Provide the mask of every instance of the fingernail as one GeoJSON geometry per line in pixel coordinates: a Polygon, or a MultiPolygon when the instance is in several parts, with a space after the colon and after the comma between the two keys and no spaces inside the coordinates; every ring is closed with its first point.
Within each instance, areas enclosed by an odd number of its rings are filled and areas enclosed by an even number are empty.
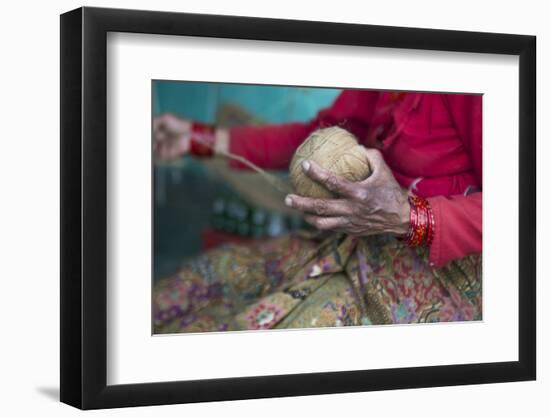
{"type": "Polygon", "coordinates": [[[288,195],[285,199],[285,204],[290,207],[292,206],[292,198],[289,196],[288,195]]]}
{"type": "Polygon", "coordinates": [[[311,165],[309,161],[306,160],[302,162],[302,166],[303,170],[307,172],[309,170],[310,166],[311,165]]]}

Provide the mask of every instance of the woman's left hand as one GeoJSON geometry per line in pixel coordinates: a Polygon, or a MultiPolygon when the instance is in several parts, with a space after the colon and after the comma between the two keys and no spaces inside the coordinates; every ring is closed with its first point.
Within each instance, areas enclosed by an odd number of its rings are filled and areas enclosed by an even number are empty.
{"type": "Polygon", "coordinates": [[[379,151],[375,149],[367,149],[367,155],[372,172],[368,178],[360,182],[352,182],[333,174],[311,161],[303,161],[302,166],[306,175],[339,197],[332,199],[320,199],[304,197],[291,194],[286,197],[285,202],[288,206],[302,211],[307,222],[321,230],[329,230],[357,236],[364,236],[385,233],[391,233],[397,235],[403,235],[407,233],[409,225],[410,208],[407,191],[398,184],[379,151]]]}

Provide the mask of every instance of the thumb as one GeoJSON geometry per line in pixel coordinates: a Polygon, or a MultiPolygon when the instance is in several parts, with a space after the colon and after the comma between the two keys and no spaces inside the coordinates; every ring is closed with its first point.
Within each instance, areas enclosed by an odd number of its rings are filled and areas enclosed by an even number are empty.
{"type": "Polygon", "coordinates": [[[381,152],[377,149],[367,148],[366,151],[367,158],[371,169],[371,174],[368,178],[376,177],[383,173],[383,172],[387,167],[381,152]]]}

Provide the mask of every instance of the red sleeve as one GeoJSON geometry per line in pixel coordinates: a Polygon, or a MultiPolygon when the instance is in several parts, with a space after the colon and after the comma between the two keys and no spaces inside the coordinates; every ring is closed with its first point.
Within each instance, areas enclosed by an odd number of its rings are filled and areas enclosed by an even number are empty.
{"type": "MultiPolygon", "coordinates": [[[[430,251],[430,261],[436,266],[440,267],[452,260],[461,258],[468,255],[482,252],[482,193],[478,192],[467,196],[440,196],[429,199],[434,215],[436,227],[434,238],[430,251]]],[[[456,129],[471,159],[477,183],[472,185],[481,188],[482,184],[482,97],[478,95],[453,95],[444,95],[444,97],[456,129]]]]}
{"type": "Polygon", "coordinates": [[[471,254],[481,253],[482,249],[482,193],[478,192],[467,196],[458,195],[449,197],[441,196],[429,198],[435,220],[435,232],[430,251],[430,261],[435,267],[440,267],[455,259],[459,259],[471,254]]]}
{"type": "MultiPolygon", "coordinates": [[[[319,112],[312,121],[305,123],[292,123],[276,125],[250,126],[243,126],[235,127],[230,130],[230,141],[229,148],[230,152],[243,156],[260,167],[267,169],[286,169],[295,150],[306,138],[316,128],[338,125],[350,131],[360,138],[366,135],[369,121],[373,112],[379,95],[377,91],[353,90],[344,90],[337,98],[332,106],[319,112]]],[[[242,164],[232,161],[232,166],[242,168],[242,164]]]]}

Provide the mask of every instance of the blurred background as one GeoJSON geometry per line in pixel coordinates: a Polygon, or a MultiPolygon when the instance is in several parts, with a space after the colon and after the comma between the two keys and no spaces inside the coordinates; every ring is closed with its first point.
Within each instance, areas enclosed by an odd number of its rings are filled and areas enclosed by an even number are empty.
{"type": "MultiPolygon", "coordinates": [[[[270,187],[258,174],[229,168],[226,160],[218,158],[211,160],[200,160],[187,156],[173,162],[154,163],[154,280],[172,274],[186,258],[228,242],[247,242],[251,240],[278,236],[303,227],[302,219],[284,207],[281,194],[270,187]]],[[[168,112],[193,120],[225,127],[247,124],[281,123],[296,121],[307,121],[314,117],[320,109],[330,106],[341,90],[337,89],[209,83],[154,80],[152,84],[153,116],[168,112]]],[[[287,172],[276,172],[278,176],[285,177],[287,172]]]]}

